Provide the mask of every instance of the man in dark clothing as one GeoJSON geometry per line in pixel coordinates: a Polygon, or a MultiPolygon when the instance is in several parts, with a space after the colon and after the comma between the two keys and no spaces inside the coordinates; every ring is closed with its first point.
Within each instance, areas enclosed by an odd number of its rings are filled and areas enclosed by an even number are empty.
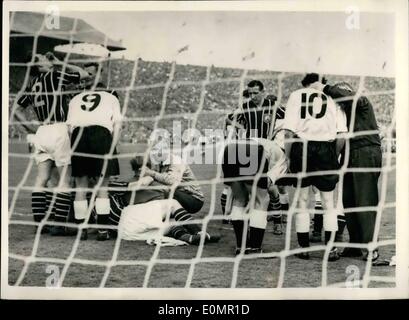
{"type": "MultiPolygon", "coordinates": [[[[378,181],[382,165],[381,139],[378,132],[378,128],[373,107],[367,97],[363,96],[357,96],[355,92],[350,85],[344,82],[333,85],[326,85],[316,82],[312,86],[331,97],[345,110],[349,132],[355,135],[347,140],[345,147],[342,153],[342,159],[341,163],[347,162],[347,170],[344,176],[343,189],[343,205],[345,209],[369,207],[366,211],[345,212],[347,226],[349,233],[351,243],[369,243],[373,241],[376,218],[376,207],[379,201],[378,194],[378,181]],[[352,172],[348,170],[351,168],[370,169],[365,172],[352,172]],[[376,167],[380,170],[373,171],[376,167]]],[[[362,251],[358,248],[346,248],[342,254],[343,256],[356,257],[362,256],[362,251]]],[[[372,261],[378,260],[379,255],[377,250],[372,251],[372,261]]],[[[364,253],[364,260],[368,259],[369,252],[364,253]]]]}

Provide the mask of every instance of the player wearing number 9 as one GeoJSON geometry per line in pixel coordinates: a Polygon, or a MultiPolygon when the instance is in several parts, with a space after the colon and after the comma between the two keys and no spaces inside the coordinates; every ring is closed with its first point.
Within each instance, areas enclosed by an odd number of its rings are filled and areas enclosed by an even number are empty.
{"type": "MultiPolygon", "coordinates": [[[[309,247],[309,238],[310,216],[308,210],[309,185],[313,185],[320,191],[324,212],[325,243],[329,241],[331,236],[335,237],[335,233],[338,229],[337,220],[337,212],[334,206],[334,197],[333,193],[339,178],[338,174],[329,171],[335,171],[339,168],[338,156],[343,145],[343,139],[338,139],[341,132],[347,132],[345,112],[328,96],[320,91],[310,87],[310,84],[319,80],[325,83],[325,79],[316,74],[307,74],[302,82],[304,88],[294,91],[288,99],[283,127],[286,131],[285,152],[290,161],[290,173],[301,173],[305,175],[298,181],[294,181],[294,187],[301,186],[298,204],[299,211],[295,216],[297,237],[300,247],[309,247]]],[[[336,249],[331,249],[329,260],[334,261],[340,259],[336,249]]],[[[300,259],[309,259],[309,253],[305,252],[297,255],[300,259]]]]}
{"type": "MultiPolygon", "coordinates": [[[[59,187],[63,188],[57,192],[55,198],[55,222],[66,223],[71,204],[71,193],[64,189],[69,188],[70,172],[70,144],[67,127],[65,123],[67,115],[67,101],[65,91],[67,85],[79,83],[81,79],[87,79],[88,73],[80,67],[61,62],[50,52],[45,55],[29,53],[28,60],[35,63],[30,68],[30,78],[27,86],[24,91],[20,93],[17,102],[20,107],[25,109],[29,107],[33,109],[40,124],[37,129],[30,125],[20,108],[16,108],[14,115],[21,124],[31,133],[36,132],[32,140],[34,148],[34,158],[38,167],[37,174],[32,195],[32,209],[35,222],[41,222],[49,210],[47,206],[47,199],[52,197],[51,190],[45,187],[57,187],[54,184],[50,185],[52,172],[56,166],[60,177],[59,187]]],[[[52,235],[65,235],[65,228],[61,226],[53,226],[50,231],[52,235]]],[[[49,229],[44,227],[41,232],[49,229]]]]}
{"type": "MultiPolygon", "coordinates": [[[[120,103],[115,92],[109,92],[97,89],[93,89],[88,87],[85,91],[73,97],[69,104],[69,110],[67,122],[72,133],[71,138],[71,146],[73,154],[71,158],[72,166],[72,175],[75,179],[77,189],[74,204],[74,211],[76,220],[80,223],[86,220],[89,211],[85,190],[88,186],[89,179],[96,178],[99,186],[95,202],[95,207],[97,214],[97,224],[102,225],[109,224],[110,203],[107,189],[110,176],[119,175],[119,170],[118,159],[113,157],[116,145],[119,139],[122,117],[120,107],[120,103]]],[[[98,233],[97,240],[103,241],[109,239],[109,231],[100,226],[98,233]]]]}

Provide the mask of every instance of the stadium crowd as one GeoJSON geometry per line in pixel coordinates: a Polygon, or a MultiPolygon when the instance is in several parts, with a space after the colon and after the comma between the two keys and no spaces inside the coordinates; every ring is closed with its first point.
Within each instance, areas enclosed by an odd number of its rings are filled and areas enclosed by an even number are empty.
{"type": "MultiPolygon", "coordinates": [[[[339,173],[314,173],[342,168],[380,168],[382,164],[380,136],[378,132],[354,136],[345,142],[344,133],[378,129],[376,116],[391,123],[392,114],[387,114],[387,107],[377,107],[370,102],[374,89],[394,90],[390,79],[365,78],[365,89],[359,97],[355,112],[353,98],[359,85],[359,78],[345,77],[329,77],[330,84],[318,74],[288,74],[279,85],[279,73],[250,71],[244,81],[245,91],[241,91],[240,70],[211,68],[211,84],[206,86],[205,99],[201,98],[206,67],[176,66],[174,74],[171,64],[137,61],[136,78],[132,61],[110,61],[109,65],[90,62],[80,65],[64,63],[51,53],[35,56],[37,65],[31,71],[29,80],[12,103],[12,114],[27,128],[26,120],[31,116],[19,109],[34,110],[38,128],[31,140],[34,146],[34,158],[38,166],[36,183],[32,195],[32,206],[35,222],[42,222],[50,212],[57,224],[49,228],[45,224],[39,232],[59,236],[72,235],[80,230],[82,240],[88,239],[87,228],[66,228],[63,224],[70,219],[80,225],[94,220],[98,225],[97,240],[104,241],[117,236],[111,225],[116,226],[124,239],[157,240],[157,233],[167,236],[166,240],[194,244],[218,242],[221,237],[210,234],[199,225],[191,222],[206,200],[184,153],[179,156],[171,152],[170,140],[152,136],[153,125],[148,121],[165,111],[155,127],[171,130],[171,120],[194,114],[198,130],[223,126],[227,139],[222,166],[227,191],[222,194],[223,212],[231,221],[237,241],[236,254],[260,254],[269,212],[273,212],[274,234],[282,236],[282,206],[288,203],[287,186],[302,188],[295,219],[298,243],[302,249],[310,247],[310,214],[307,210],[309,187],[314,186],[320,195],[326,244],[342,240],[343,227],[346,220],[351,244],[366,244],[372,241],[376,216],[375,211],[348,212],[345,219],[334,206],[334,191],[339,179],[339,173]],[[116,147],[122,136],[149,142],[145,158],[137,157],[131,160],[133,176],[125,181],[118,181],[120,170],[116,147]],[[53,186],[49,184],[55,166],[61,179],[51,202],[46,199],[53,186]],[[240,151],[250,155],[251,164],[255,164],[255,170],[248,172],[248,166],[240,161],[240,151]],[[302,177],[301,182],[285,175],[304,172],[313,176],[302,177]],[[171,73],[173,78],[165,101],[163,94],[171,73]],[[281,130],[284,134],[284,141],[275,135],[281,130]],[[216,114],[217,121],[212,121],[208,114],[216,114]],[[199,107],[207,117],[195,113],[199,107]],[[304,147],[308,158],[304,169],[304,147]],[[370,153],[378,155],[373,163],[370,153]],[[167,104],[162,111],[162,100],[167,104]]],[[[343,187],[344,208],[376,206],[378,202],[377,182],[380,172],[346,172],[343,187]],[[371,197],[362,197],[362,189],[371,189],[371,197]]],[[[378,259],[376,253],[353,248],[342,252],[344,256],[378,259]]],[[[391,94],[383,94],[373,101],[392,104],[391,94]]],[[[330,247],[329,262],[340,258],[336,247],[330,247]]],[[[303,251],[296,255],[302,259],[309,259],[309,252],[303,251]]],[[[183,150],[188,150],[191,142],[188,137],[183,150]]]]}
{"type": "MultiPolygon", "coordinates": [[[[223,128],[223,116],[235,109],[239,100],[240,80],[243,70],[236,69],[212,67],[209,82],[207,86],[202,112],[196,116],[199,105],[202,87],[201,82],[206,78],[206,67],[189,65],[177,65],[171,86],[167,96],[165,114],[169,116],[174,115],[177,119],[185,115],[198,118],[197,127],[202,133],[205,128],[223,128]]],[[[133,86],[135,90],[127,89],[131,84],[133,68],[136,62],[127,60],[114,60],[104,63],[104,70],[102,77],[109,86],[117,91],[122,106],[129,90],[129,99],[125,116],[129,120],[124,125],[122,136],[127,140],[146,142],[152,131],[152,126],[143,124],[147,121],[132,121],[133,118],[153,118],[159,115],[161,109],[165,83],[168,81],[171,69],[171,64],[166,62],[149,62],[141,59],[137,61],[136,77],[133,86]]],[[[375,111],[381,130],[386,130],[393,126],[394,110],[394,93],[379,94],[368,97],[374,105],[375,111]]],[[[12,66],[10,70],[10,99],[9,107],[11,113],[15,105],[15,95],[22,89],[27,68],[12,66]]],[[[279,97],[277,81],[279,72],[262,71],[250,70],[245,83],[251,78],[263,79],[267,91],[279,97]]],[[[393,90],[395,86],[394,78],[386,78],[366,77],[364,81],[365,90],[372,93],[378,91],[393,90]]],[[[291,92],[295,90],[303,75],[286,73],[282,81],[281,103],[285,104],[291,92]]],[[[24,139],[26,131],[18,125],[13,123],[9,127],[9,137],[24,139]]],[[[330,81],[346,81],[354,87],[359,85],[359,77],[335,76],[327,76],[330,81]]],[[[28,114],[27,119],[34,119],[32,114],[28,114]]],[[[79,57],[73,57],[74,62],[79,57]]]]}

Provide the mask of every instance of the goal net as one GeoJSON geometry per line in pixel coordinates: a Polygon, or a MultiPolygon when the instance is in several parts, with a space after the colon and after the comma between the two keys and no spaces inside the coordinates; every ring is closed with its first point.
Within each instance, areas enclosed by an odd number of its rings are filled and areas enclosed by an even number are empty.
{"type": "MultiPolygon", "coordinates": [[[[293,218],[297,210],[297,188],[289,188],[290,201],[283,235],[273,235],[270,221],[263,242],[264,252],[254,255],[235,255],[235,241],[232,225],[221,222],[229,218],[222,213],[220,197],[225,184],[220,164],[216,159],[224,138],[217,134],[224,130],[226,116],[240,106],[243,101],[242,93],[249,81],[255,79],[264,82],[266,93],[277,96],[279,103],[285,106],[290,93],[298,89],[304,73],[250,70],[245,68],[247,57],[243,57],[243,69],[225,68],[212,65],[202,66],[176,64],[178,56],[189,52],[189,46],[180,48],[175,52],[174,61],[164,62],[147,61],[138,57],[132,59],[93,56],[88,52],[82,54],[53,52],[64,62],[81,66],[90,61],[102,62],[101,82],[118,93],[123,116],[121,137],[118,147],[119,155],[111,155],[119,159],[121,175],[118,180],[126,180],[134,175],[129,161],[137,156],[149,157],[152,133],[160,129],[168,132],[174,143],[195,136],[190,146],[199,155],[191,167],[204,194],[204,207],[193,215],[194,221],[200,224],[205,232],[222,235],[218,243],[205,244],[203,237],[198,245],[170,247],[159,241],[149,245],[144,241],[125,241],[119,236],[108,241],[97,242],[92,231],[98,229],[92,221],[79,225],[67,220],[63,225],[76,229],[90,228],[89,240],[81,240],[80,235],[56,237],[41,232],[46,225],[62,225],[51,220],[56,188],[45,218],[40,222],[33,222],[31,198],[37,171],[33,154],[28,151],[26,125],[39,125],[31,106],[24,110],[27,122],[16,121],[15,114],[18,107],[16,97],[27,90],[31,69],[35,65],[34,54],[48,52],[42,45],[45,30],[43,26],[33,32],[10,33],[10,43],[25,43],[22,50],[29,51],[26,43],[30,43],[32,55],[28,61],[15,61],[10,51],[8,133],[9,137],[8,170],[8,285],[16,287],[34,286],[148,288],[156,287],[209,288],[273,288],[290,287],[299,288],[328,286],[387,287],[395,284],[394,270],[387,267],[379,269],[373,267],[371,261],[344,259],[334,262],[326,261],[332,242],[327,247],[324,243],[312,244],[307,251],[312,255],[309,261],[299,260],[294,255],[299,252],[293,218]]],[[[373,103],[382,141],[383,159],[379,184],[379,206],[354,208],[350,211],[377,210],[374,242],[354,246],[371,250],[378,248],[383,258],[391,258],[395,253],[395,172],[396,168],[394,78],[325,75],[331,84],[344,80],[357,90],[357,95],[365,95],[373,103]]],[[[342,178],[348,169],[343,167],[339,170],[340,180],[337,190],[337,207],[342,211],[342,178]]],[[[333,244],[340,249],[349,246],[347,229],[343,241],[333,244]]],[[[77,33],[78,21],[74,20],[71,30],[66,30],[66,36],[77,33]]],[[[78,88],[65,88],[64,94],[71,95],[78,93],[78,88]]],[[[15,12],[10,15],[10,29],[15,21],[15,12]]],[[[94,199],[98,188],[89,188],[94,199]]],[[[312,205],[310,214],[319,213],[312,205]]],[[[111,225],[109,229],[116,230],[117,225],[111,225]]]]}

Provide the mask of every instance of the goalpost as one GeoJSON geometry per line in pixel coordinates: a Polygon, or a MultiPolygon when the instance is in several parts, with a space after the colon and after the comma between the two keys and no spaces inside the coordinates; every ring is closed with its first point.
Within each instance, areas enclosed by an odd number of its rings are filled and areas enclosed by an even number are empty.
{"type": "MultiPolygon", "coordinates": [[[[189,50],[188,46],[175,52],[175,60],[169,63],[166,74],[159,69],[154,69],[159,63],[146,72],[141,66],[142,61],[137,57],[132,61],[118,62],[109,56],[105,60],[109,66],[108,87],[117,91],[121,97],[122,113],[126,116],[123,122],[126,129],[124,133],[133,136],[134,132],[127,132],[143,125],[144,130],[138,132],[138,141],[143,141],[152,132],[161,128],[161,123],[165,120],[171,122],[180,119],[188,119],[190,128],[202,130],[208,128],[221,129],[223,125],[222,118],[242,102],[241,93],[249,79],[256,78],[266,83],[266,89],[277,95],[279,103],[285,104],[291,91],[298,87],[299,80],[302,74],[278,72],[258,72],[246,69],[230,71],[219,67],[227,76],[217,74],[215,66],[200,67],[200,79],[193,73],[185,72],[192,78],[180,79],[178,74],[180,66],[175,62],[178,55],[189,50]],[[219,109],[210,104],[209,100],[216,101],[224,99],[226,89],[233,94],[230,101],[231,109],[219,109]],[[158,107],[149,114],[146,110],[139,116],[141,105],[135,102],[136,96],[146,99],[137,101],[154,101],[158,107]],[[172,101],[183,106],[187,103],[182,99],[190,99],[194,102],[190,109],[175,113],[167,113],[168,109],[177,110],[172,101]],[[157,83],[145,83],[141,75],[159,79],[157,83]],[[175,90],[182,88],[186,95],[181,97],[175,94],[175,90]],[[203,123],[201,119],[207,118],[215,118],[214,123],[203,123]],[[120,69],[121,62],[127,67],[120,69]],[[157,94],[157,88],[162,90],[161,94],[157,94]]],[[[203,256],[204,245],[202,240],[194,259],[172,259],[160,257],[161,244],[157,244],[150,258],[145,260],[119,260],[121,237],[116,238],[112,257],[105,261],[75,257],[80,246],[87,246],[87,242],[82,242],[78,233],[67,258],[49,257],[39,257],[37,254],[42,235],[40,231],[45,224],[54,225],[46,220],[51,214],[51,209],[47,213],[46,218],[40,223],[33,222],[27,201],[22,201],[22,197],[33,189],[32,173],[35,168],[33,156],[20,147],[8,153],[9,175],[13,175],[13,161],[25,160],[26,166],[20,180],[13,184],[9,184],[9,207],[8,218],[9,226],[39,226],[29,253],[13,252],[10,245],[8,255],[10,261],[18,261],[23,265],[13,286],[23,286],[31,265],[40,262],[61,264],[63,267],[58,285],[63,286],[71,265],[76,264],[99,266],[106,269],[98,287],[105,287],[114,266],[143,266],[147,268],[141,287],[148,288],[153,268],[159,264],[172,264],[188,266],[189,270],[184,288],[192,287],[197,265],[208,262],[228,262],[234,265],[230,288],[237,288],[239,267],[242,260],[255,259],[244,255],[234,256],[232,247],[232,254],[228,256],[217,256],[217,246],[212,257],[203,256]],[[25,203],[27,207],[22,207],[20,203],[25,203]]],[[[373,103],[377,117],[382,120],[383,150],[383,166],[381,170],[379,205],[376,209],[377,213],[374,241],[365,246],[359,247],[370,249],[394,246],[397,241],[393,238],[377,240],[382,233],[382,218],[385,210],[391,210],[395,215],[396,199],[390,200],[388,195],[395,191],[388,189],[388,177],[395,169],[395,142],[394,79],[376,79],[365,77],[337,77],[333,77],[352,80],[358,93],[367,96],[373,103]],[[377,89],[368,91],[366,87],[374,87],[377,89]]],[[[278,258],[280,263],[277,285],[278,289],[285,286],[288,259],[301,250],[294,247],[292,238],[295,233],[292,217],[297,210],[296,202],[292,201],[288,214],[288,220],[285,231],[285,247],[276,251],[259,254],[258,258],[278,258]]],[[[202,224],[205,231],[225,218],[217,208],[220,195],[217,191],[217,186],[223,183],[221,168],[217,166],[215,178],[198,180],[201,185],[211,185],[205,201],[209,203],[209,212],[201,212],[202,217],[195,219],[202,224]]],[[[343,287],[346,283],[330,283],[328,276],[328,263],[326,258],[332,243],[328,245],[314,245],[309,248],[310,252],[323,251],[321,286],[343,287]]],[[[374,282],[395,283],[395,277],[372,275],[372,265],[368,260],[359,286],[368,287],[374,282]]],[[[10,92],[9,133],[14,133],[21,124],[14,120],[17,92],[10,92]]],[[[137,155],[144,155],[146,160],[152,146],[148,145],[141,151],[122,152],[118,157],[124,159],[137,155]]],[[[26,72],[18,92],[23,93],[28,82],[29,72],[26,72]]],[[[33,59],[26,64],[18,63],[10,63],[10,67],[30,67],[35,64],[33,59]]],[[[342,189],[342,178],[347,168],[340,168],[340,180],[338,188],[342,189]]],[[[37,38],[41,35],[41,31],[35,35],[33,52],[36,52],[37,38]]],[[[334,244],[341,248],[351,244],[345,243],[334,244]]],[[[66,226],[77,228],[76,224],[67,222],[66,226]]],[[[91,223],[80,227],[94,227],[91,223]]],[[[9,136],[9,142],[13,143],[13,136],[9,136]]],[[[36,123],[33,117],[29,124],[36,123]]],[[[224,246],[223,239],[218,246],[224,246]]],[[[294,190],[295,198],[299,190],[294,190]]],[[[309,268],[307,261],[304,268],[309,268]]],[[[303,287],[303,283],[299,283],[299,287],[303,287]]],[[[91,189],[94,195],[96,190],[91,189]]],[[[143,107],[150,109],[149,105],[143,107]]],[[[369,208],[358,208],[364,210],[369,208]]]]}

